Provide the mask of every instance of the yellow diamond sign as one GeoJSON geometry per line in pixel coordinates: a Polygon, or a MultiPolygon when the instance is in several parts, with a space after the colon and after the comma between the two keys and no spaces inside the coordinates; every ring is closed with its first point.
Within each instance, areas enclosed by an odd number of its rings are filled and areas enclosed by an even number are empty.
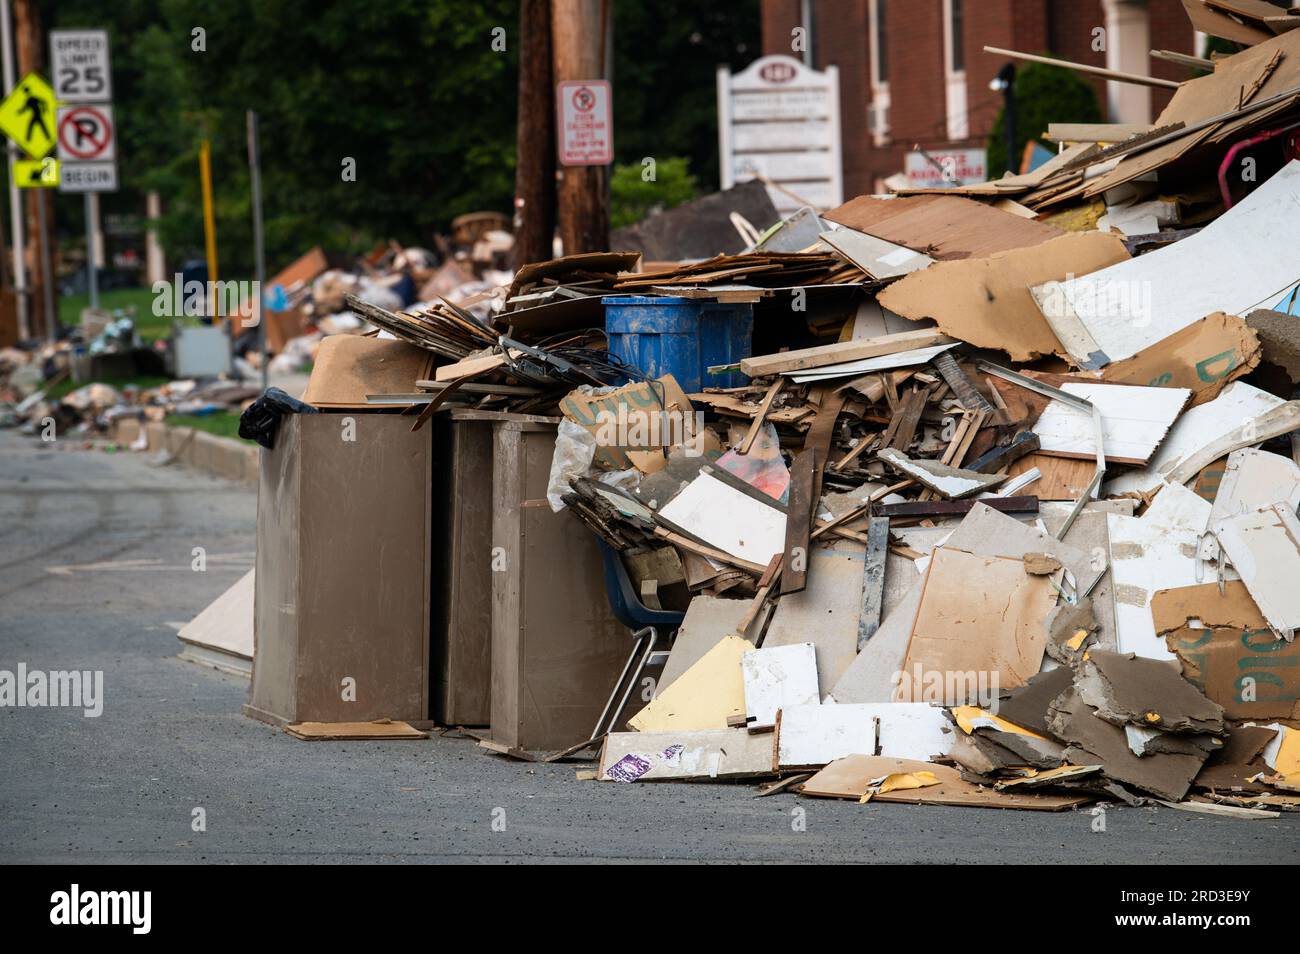
{"type": "Polygon", "coordinates": [[[55,145],[56,127],[56,98],[53,90],[39,74],[29,73],[0,104],[0,129],[9,136],[34,159],[43,159],[55,145]]]}

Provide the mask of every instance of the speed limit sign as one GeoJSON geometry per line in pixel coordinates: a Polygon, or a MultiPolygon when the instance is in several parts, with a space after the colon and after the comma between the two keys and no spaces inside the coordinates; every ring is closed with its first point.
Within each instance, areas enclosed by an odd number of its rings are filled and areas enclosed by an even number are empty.
{"type": "Polygon", "coordinates": [[[93,102],[109,102],[112,98],[108,34],[103,30],[79,30],[75,31],[50,31],[52,83],[57,100],[70,103],[93,102]]]}

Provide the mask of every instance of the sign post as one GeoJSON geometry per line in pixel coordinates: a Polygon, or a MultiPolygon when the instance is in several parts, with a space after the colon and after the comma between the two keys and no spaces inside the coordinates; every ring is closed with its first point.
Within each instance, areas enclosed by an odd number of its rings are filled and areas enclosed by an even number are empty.
{"type": "Polygon", "coordinates": [[[86,260],[90,308],[98,308],[97,246],[99,206],[97,193],[117,191],[116,136],[112,102],[111,60],[107,32],[103,30],[71,30],[50,32],[51,64],[55,96],[65,105],[58,109],[57,138],[59,161],[59,188],[61,192],[84,193],[86,229],[86,260]]]}
{"type": "Polygon", "coordinates": [[[767,182],[769,195],[780,214],[787,215],[806,204],[822,211],[842,204],[843,200],[838,70],[833,66],[818,72],[787,55],[761,57],[735,76],[724,66],[717,71],[717,87],[722,188],[729,188],[739,182],[761,177],[767,182]]]}

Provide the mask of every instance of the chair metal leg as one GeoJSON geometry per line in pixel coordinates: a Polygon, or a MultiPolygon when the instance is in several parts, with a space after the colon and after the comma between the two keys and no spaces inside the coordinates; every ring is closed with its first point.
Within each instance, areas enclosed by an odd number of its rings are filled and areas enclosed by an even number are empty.
{"type": "MultiPolygon", "coordinates": [[[[647,627],[633,634],[636,641],[625,665],[611,692],[610,696],[597,722],[590,739],[598,739],[603,733],[603,727],[622,685],[642,648],[647,635],[654,633],[653,627],[647,627]]],[[[627,701],[625,697],[623,704],[627,701]]]]}
{"type": "Polygon", "coordinates": [[[613,727],[617,725],[619,717],[625,708],[632,692],[635,688],[657,641],[657,630],[653,627],[648,627],[640,633],[649,633],[648,644],[617,708],[612,715],[609,723],[608,730],[612,731],[613,727]]]}

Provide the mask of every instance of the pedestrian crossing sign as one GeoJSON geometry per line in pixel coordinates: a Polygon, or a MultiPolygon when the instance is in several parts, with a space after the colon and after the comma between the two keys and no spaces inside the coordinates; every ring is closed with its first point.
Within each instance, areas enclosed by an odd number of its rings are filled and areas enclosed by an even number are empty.
{"type": "Polygon", "coordinates": [[[53,90],[39,74],[32,72],[22,79],[0,105],[0,129],[11,138],[33,159],[43,159],[56,144],[56,113],[57,101],[53,90]]]}

